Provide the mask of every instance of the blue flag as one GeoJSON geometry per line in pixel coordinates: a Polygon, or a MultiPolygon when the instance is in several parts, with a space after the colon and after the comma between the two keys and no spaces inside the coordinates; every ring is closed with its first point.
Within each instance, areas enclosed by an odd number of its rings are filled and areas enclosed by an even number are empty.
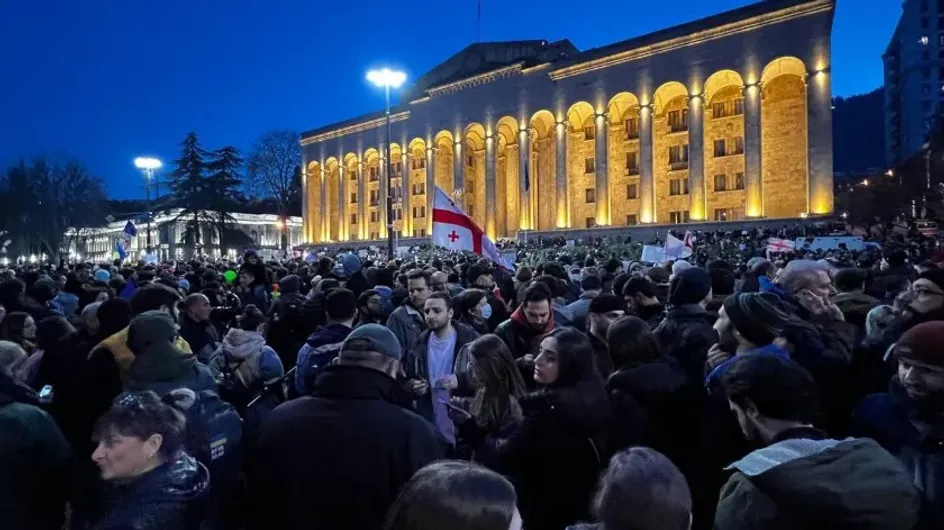
{"type": "Polygon", "coordinates": [[[123,261],[127,256],[131,244],[131,240],[136,234],[136,229],[134,225],[131,221],[128,221],[122,233],[116,242],[115,250],[123,261]]]}

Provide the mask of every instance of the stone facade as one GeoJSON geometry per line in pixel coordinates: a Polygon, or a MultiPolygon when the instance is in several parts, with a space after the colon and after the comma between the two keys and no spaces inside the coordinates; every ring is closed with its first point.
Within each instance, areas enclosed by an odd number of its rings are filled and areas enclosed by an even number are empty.
{"type": "Polygon", "coordinates": [[[393,228],[403,236],[425,237],[431,229],[434,185],[449,195],[492,237],[514,237],[519,230],[546,232],[570,229],[757,218],[793,218],[832,211],[830,37],[835,0],[771,0],[582,53],[568,42],[530,41],[474,44],[418,79],[390,114],[391,136],[388,150],[384,114],[372,114],[302,134],[305,194],[305,240],[312,243],[385,238],[387,155],[392,162],[393,228]]]}

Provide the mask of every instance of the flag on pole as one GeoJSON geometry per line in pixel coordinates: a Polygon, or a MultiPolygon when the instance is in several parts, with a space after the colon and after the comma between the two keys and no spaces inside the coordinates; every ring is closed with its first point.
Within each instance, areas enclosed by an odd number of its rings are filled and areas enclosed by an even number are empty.
{"type": "Polygon", "coordinates": [[[127,256],[130,248],[131,240],[136,234],[136,229],[134,225],[131,221],[128,221],[122,233],[116,242],[115,250],[118,254],[121,260],[124,260],[127,256]]]}
{"type": "Polygon", "coordinates": [[[432,244],[452,250],[466,250],[485,257],[505,268],[512,269],[504,260],[494,243],[448,196],[442,189],[436,186],[434,195],[432,240],[432,244]]]}
{"type": "Polygon", "coordinates": [[[682,240],[677,238],[668,232],[664,248],[664,253],[665,259],[675,260],[689,258],[693,253],[693,236],[688,230],[682,240]]]}
{"type": "Polygon", "coordinates": [[[795,250],[795,241],[787,239],[773,238],[768,238],[766,248],[767,251],[772,252],[789,252],[795,250]]]}

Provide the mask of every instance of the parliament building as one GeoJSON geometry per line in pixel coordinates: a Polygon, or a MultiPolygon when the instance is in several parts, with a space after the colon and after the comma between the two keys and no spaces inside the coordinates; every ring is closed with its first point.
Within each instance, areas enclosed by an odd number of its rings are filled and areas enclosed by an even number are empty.
{"type": "Polygon", "coordinates": [[[384,111],[304,132],[301,139],[304,174],[302,239],[307,243],[378,240],[387,236],[386,197],[390,193],[394,204],[393,225],[402,237],[427,237],[431,230],[434,185],[448,193],[492,238],[515,237],[520,230],[548,233],[561,230],[732,220],[794,218],[832,213],[833,177],[830,46],[835,0],[769,0],[599,48],[581,51],[567,40],[474,43],[425,74],[401,94],[401,103],[392,109],[388,165],[384,111]]]}

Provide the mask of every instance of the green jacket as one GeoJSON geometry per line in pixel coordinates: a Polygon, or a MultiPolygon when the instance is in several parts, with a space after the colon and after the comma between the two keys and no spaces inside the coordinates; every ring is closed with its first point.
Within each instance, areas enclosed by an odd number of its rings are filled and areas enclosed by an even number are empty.
{"type": "Polygon", "coordinates": [[[751,453],[727,468],[735,471],[722,489],[714,524],[715,530],[799,530],[804,529],[911,530],[917,526],[921,507],[920,497],[910,478],[895,458],[870,439],[822,440],[796,438],[782,441],[751,453]]]}

